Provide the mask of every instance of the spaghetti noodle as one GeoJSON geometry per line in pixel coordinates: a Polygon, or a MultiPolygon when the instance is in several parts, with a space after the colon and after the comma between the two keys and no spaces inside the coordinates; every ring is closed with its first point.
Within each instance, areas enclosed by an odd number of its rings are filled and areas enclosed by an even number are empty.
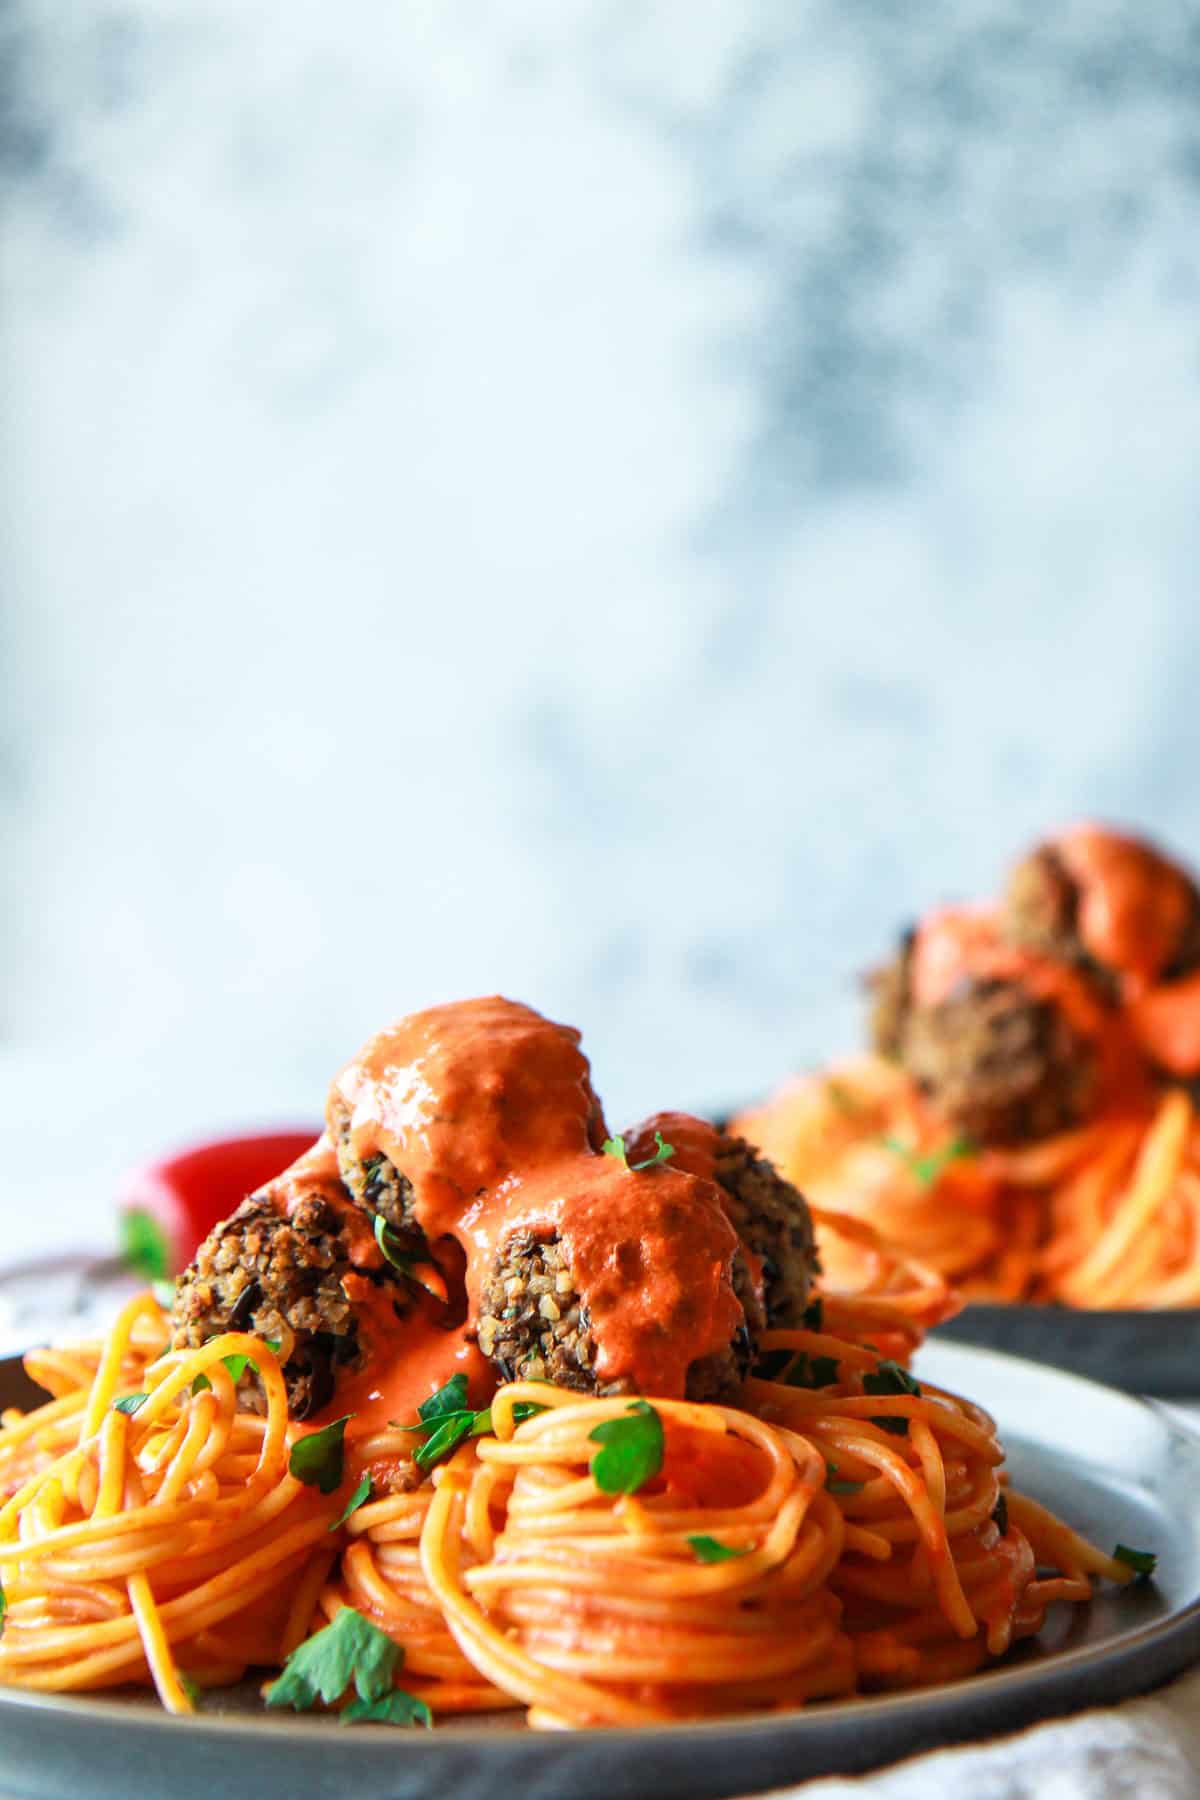
{"type": "Polygon", "coordinates": [[[1086,1600],[1093,1576],[1128,1581],[1131,1571],[1085,1543],[1036,1505],[1002,1489],[1002,1451],[989,1418],[968,1402],[912,1382],[899,1363],[946,1304],[945,1286],[871,1244],[869,1231],[824,1215],[817,1222],[828,1240],[843,1229],[875,1267],[873,1294],[822,1297],[811,1329],[767,1331],[740,1406],[654,1399],[663,1445],[659,1471],[634,1493],[606,1492],[595,1480],[596,1428],[631,1416],[628,1396],[584,1397],[541,1382],[504,1384],[492,1400],[487,1434],[470,1439],[413,1492],[383,1493],[343,1518],[355,1479],[395,1450],[395,1430],[360,1439],[337,1488],[323,1494],[289,1472],[289,1451],[305,1428],[287,1420],[279,1360],[265,1341],[231,1332],[192,1352],[166,1349],[167,1320],[148,1294],[133,1301],[103,1344],[30,1354],[27,1366],[53,1397],[29,1416],[6,1414],[0,1434],[0,1571],[7,1603],[0,1682],[63,1691],[152,1683],[169,1711],[192,1711],[197,1688],[233,1683],[249,1668],[270,1668],[349,1606],[404,1646],[404,1687],[440,1715],[525,1706],[531,1725],[631,1724],[801,1704],[867,1689],[934,1682],[974,1669],[1039,1627],[1050,1602],[1086,1600]],[[265,1415],[247,1409],[226,1359],[252,1357],[265,1390],[265,1415]]]}
{"type": "MultiPolygon", "coordinates": [[[[1181,1087],[1115,1104],[1087,1125],[1024,1146],[980,1148],[968,1143],[931,1109],[901,1068],[878,1058],[863,1058],[789,1084],[762,1108],[735,1121],[812,1199],[872,1225],[953,1283],[965,1299],[1053,1302],[1079,1308],[1173,1308],[1200,1305],[1200,1122],[1189,1094],[1181,1087]]],[[[839,1281],[853,1283],[862,1260],[844,1239],[829,1247],[830,1263],[839,1281]]]]}

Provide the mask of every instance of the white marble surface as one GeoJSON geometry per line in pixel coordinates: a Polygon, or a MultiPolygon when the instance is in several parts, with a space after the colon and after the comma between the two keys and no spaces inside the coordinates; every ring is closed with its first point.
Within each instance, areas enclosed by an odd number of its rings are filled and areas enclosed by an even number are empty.
{"type": "Polygon", "coordinates": [[[855,1033],[854,974],[914,907],[983,884],[1039,824],[1088,809],[1137,818],[1197,852],[1200,193],[1195,17],[1182,2],[938,0],[924,9],[836,0],[498,4],[221,0],[12,0],[0,27],[4,402],[0,959],[0,1261],[48,1244],[103,1242],[114,1180],[138,1156],[215,1127],[313,1114],[331,1068],[385,1017],[430,1000],[498,987],[582,1024],[616,1121],[653,1106],[741,1098],[855,1033]]]}

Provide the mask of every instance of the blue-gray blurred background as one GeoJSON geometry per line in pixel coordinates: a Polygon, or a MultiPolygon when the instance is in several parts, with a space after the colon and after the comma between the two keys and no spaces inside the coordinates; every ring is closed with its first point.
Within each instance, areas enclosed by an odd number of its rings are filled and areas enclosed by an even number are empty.
{"type": "Polygon", "coordinates": [[[7,1254],[45,1242],[105,1240],[113,1181],[138,1157],[218,1127],[315,1116],[328,1075],[370,1029],[419,1003],[500,988],[582,1025],[614,1124],[652,1106],[741,1100],[858,1035],[857,973],[917,907],[987,888],[1024,838],[1081,812],[1139,821],[1186,852],[1200,852],[1200,19],[1185,0],[709,0],[491,1],[9,0],[0,16],[3,395],[0,1140],[7,1254]]]}

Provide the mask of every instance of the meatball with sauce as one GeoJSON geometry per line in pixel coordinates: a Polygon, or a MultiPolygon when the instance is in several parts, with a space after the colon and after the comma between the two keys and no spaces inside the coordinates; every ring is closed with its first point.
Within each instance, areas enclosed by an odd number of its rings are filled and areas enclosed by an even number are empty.
{"type": "Polygon", "coordinates": [[[726,1212],[743,1243],[761,1264],[764,1322],[768,1328],[800,1327],[810,1296],[813,1279],[820,1271],[811,1216],[804,1195],[743,1138],[722,1132],[716,1148],[714,1177],[726,1198],[726,1212]]]}
{"type": "MultiPolygon", "coordinates": [[[[525,1228],[514,1233],[503,1245],[479,1296],[477,1346],[507,1380],[545,1381],[580,1392],[605,1395],[638,1392],[630,1379],[602,1380],[596,1370],[598,1344],[590,1315],[578,1292],[575,1275],[558,1232],[525,1228]]],[[[752,1361],[752,1343],[749,1331],[743,1324],[727,1349],[693,1361],[687,1372],[686,1397],[691,1400],[727,1400],[736,1395],[752,1361]]],[[[739,1285],[735,1268],[734,1291],[739,1285]]]]}
{"type": "Polygon", "coordinates": [[[1077,973],[1003,941],[994,919],[970,909],[943,909],[906,936],[893,963],[872,975],[874,1049],[901,1064],[945,1121],[980,1144],[1000,1145],[1038,1139],[1077,1125],[1091,1113],[1099,1096],[1099,1063],[1094,1032],[1082,1028],[1100,1006],[1077,973]]]}
{"type": "MultiPolygon", "coordinates": [[[[300,1420],[320,1410],[333,1396],[339,1378],[362,1367],[368,1350],[363,1329],[365,1313],[375,1309],[386,1318],[401,1319],[412,1306],[413,1290],[379,1251],[365,1223],[340,1190],[330,1159],[317,1150],[265,1188],[248,1197],[232,1215],[211,1232],[176,1285],[173,1344],[178,1348],[194,1348],[227,1331],[251,1332],[279,1344],[291,1415],[300,1420]]],[[[261,1390],[250,1368],[239,1378],[248,1404],[261,1405],[261,1390]]]]}

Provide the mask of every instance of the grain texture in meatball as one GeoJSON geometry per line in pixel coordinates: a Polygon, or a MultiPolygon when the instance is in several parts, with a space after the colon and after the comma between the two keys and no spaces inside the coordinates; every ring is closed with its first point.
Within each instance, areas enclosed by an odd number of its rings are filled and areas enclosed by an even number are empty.
{"type": "MultiPolygon", "coordinates": [[[[717,1147],[714,1175],[726,1199],[726,1211],[739,1237],[761,1263],[765,1325],[769,1328],[799,1327],[809,1301],[813,1278],[820,1271],[811,1216],[804,1195],[744,1139],[722,1132],[717,1147]]],[[[750,1307],[739,1292],[751,1327],[755,1324],[750,1307]]],[[[735,1292],[738,1286],[735,1262],[735,1292]]]]}
{"type": "MultiPolygon", "coordinates": [[[[347,1293],[346,1280],[353,1270],[345,1223],[330,1200],[317,1192],[302,1198],[286,1213],[281,1212],[267,1189],[250,1197],[208,1236],[178,1283],[174,1309],[176,1348],[194,1348],[227,1331],[251,1332],[280,1343],[291,1416],[302,1419],[321,1409],[333,1396],[338,1376],[361,1367],[365,1352],[360,1329],[360,1309],[347,1293]]],[[[385,1293],[397,1317],[403,1316],[411,1304],[412,1289],[380,1258],[381,1266],[366,1273],[365,1279],[385,1293]]],[[[240,1378],[250,1405],[261,1405],[261,1391],[250,1368],[240,1378]]]]}
{"type": "MultiPolygon", "coordinates": [[[[478,1347],[506,1380],[544,1380],[579,1392],[606,1395],[637,1391],[628,1380],[602,1382],[595,1372],[598,1348],[587,1308],[580,1298],[564,1247],[556,1231],[521,1229],[504,1242],[480,1296],[477,1330],[478,1347]]],[[[727,1400],[735,1397],[751,1363],[752,1345],[749,1331],[744,1327],[726,1350],[695,1360],[687,1372],[686,1397],[692,1400],[727,1400]]],[[[733,1275],[735,1292],[739,1284],[736,1257],[733,1275]]]]}
{"type": "Polygon", "coordinates": [[[1018,980],[967,978],[961,980],[947,998],[932,1006],[911,1006],[903,1027],[901,1059],[914,1080],[944,1118],[978,1143],[1002,1145],[1037,1139],[1071,1127],[1085,1118],[1094,1103],[1099,1075],[1094,1046],[1075,1032],[1056,1002],[1035,996],[1018,980]]]}

